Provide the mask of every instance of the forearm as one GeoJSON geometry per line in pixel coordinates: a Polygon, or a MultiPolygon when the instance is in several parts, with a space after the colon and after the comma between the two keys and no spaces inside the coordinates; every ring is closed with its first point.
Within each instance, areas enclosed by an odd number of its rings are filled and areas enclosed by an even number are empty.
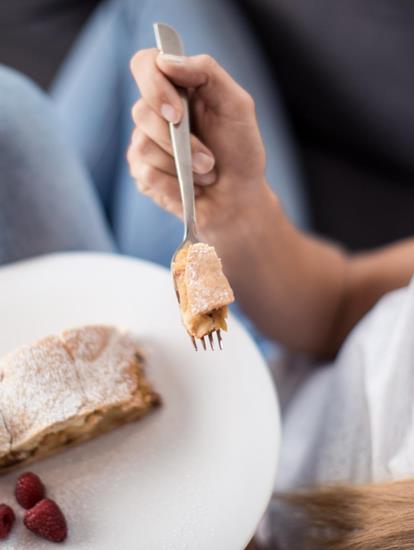
{"type": "Polygon", "coordinates": [[[334,347],[338,347],[351,329],[366,312],[373,307],[380,297],[390,291],[407,285],[414,273],[414,238],[409,238],[372,251],[356,254],[350,258],[346,294],[344,301],[344,306],[339,319],[336,332],[337,340],[334,347]]]}
{"type": "Polygon", "coordinates": [[[345,337],[355,324],[384,293],[407,283],[414,270],[414,240],[371,253],[350,256],[334,245],[304,234],[295,228],[286,217],[277,199],[269,193],[251,204],[250,210],[232,221],[232,228],[223,233],[209,236],[222,258],[225,270],[232,284],[241,307],[264,334],[288,347],[317,357],[334,355],[345,337]]]}
{"type": "Polygon", "coordinates": [[[323,349],[344,296],[347,265],[347,258],[338,248],[307,236],[295,228],[288,220],[277,198],[266,188],[264,192],[258,192],[257,196],[249,202],[248,208],[223,225],[223,230],[205,234],[206,240],[215,246],[223,262],[224,269],[232,284],[238,302],[244,311],[264,334],[290,348],[317,355],[323,349]]]}

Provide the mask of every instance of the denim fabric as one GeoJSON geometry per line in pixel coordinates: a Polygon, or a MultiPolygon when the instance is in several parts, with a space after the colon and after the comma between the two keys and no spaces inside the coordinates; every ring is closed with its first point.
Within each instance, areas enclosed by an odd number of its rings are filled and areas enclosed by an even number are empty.
{"type": "Polygon", "coordinates": [[[115,249],[112,236],[97,199],[97,195],[87,172],[60,129],[56,114],[48,98],[27,79],[11,69],[0,66],[0,265],[36,255],[64,250],[92,250],[110,251],[115,249]]]}

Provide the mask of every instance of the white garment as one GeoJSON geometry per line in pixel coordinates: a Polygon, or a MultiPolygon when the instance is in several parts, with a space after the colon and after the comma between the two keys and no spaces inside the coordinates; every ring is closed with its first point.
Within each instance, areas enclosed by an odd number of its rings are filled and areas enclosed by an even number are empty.
{"type": "MultiPolygon", "coordinates": [[[[395,291],[385,296],[351,332],[335,362],[318,370],[311,375],[292,399],[285,414],[277,488],[284,491],[335,482],[357,483],[409,477],[414,475],[414,278],[409,287],[395,291]]],[[[262,538],[280,548],[292,550],[300,547],[297,525],[291,525],[277,501],[272,501],[261,532],[262,538]]]]}

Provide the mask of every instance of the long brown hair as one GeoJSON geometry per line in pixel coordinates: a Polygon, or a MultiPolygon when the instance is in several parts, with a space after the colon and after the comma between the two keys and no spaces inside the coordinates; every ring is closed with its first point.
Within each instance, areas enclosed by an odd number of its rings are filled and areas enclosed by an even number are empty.
{"type": "Polygon", "coordinates": [[[277,495],[284,503],[298,511],[305,521],[307,549],[364,550],[414,550],[414,479],[378,484],[349,486],[345,485],[328,486],[319,489],[289,494],[277,495]]]}

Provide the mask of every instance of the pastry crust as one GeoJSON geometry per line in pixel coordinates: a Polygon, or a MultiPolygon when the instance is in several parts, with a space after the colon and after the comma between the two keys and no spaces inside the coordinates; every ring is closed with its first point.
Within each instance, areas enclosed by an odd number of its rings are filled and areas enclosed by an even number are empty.
{"type": "Polygon", "coordinates": [[[0,473],[4,473],[14,466],[29,463],[54,453],[66,446],[88,440],[127,422],[140,418],[161,402],[144,375],[142,354],[134,336],[110,326],[87,326],[63,332],[60,336],[51,336],[11,353],[0,360],[0,473]]]}
{"type": "Polygon", "coordinates": [[[216,253],[214,248],[204,243],[195,243],[179,251],[173,263],[172,268],[179,298],[183,322],[190,335],[196,338],[202,338],[212,331],[221,329],[228,330],[226,321],[228,310],[227,306],[234,301],[234,295],[227,279],[223,273],[221,262],[216,253]]]}

